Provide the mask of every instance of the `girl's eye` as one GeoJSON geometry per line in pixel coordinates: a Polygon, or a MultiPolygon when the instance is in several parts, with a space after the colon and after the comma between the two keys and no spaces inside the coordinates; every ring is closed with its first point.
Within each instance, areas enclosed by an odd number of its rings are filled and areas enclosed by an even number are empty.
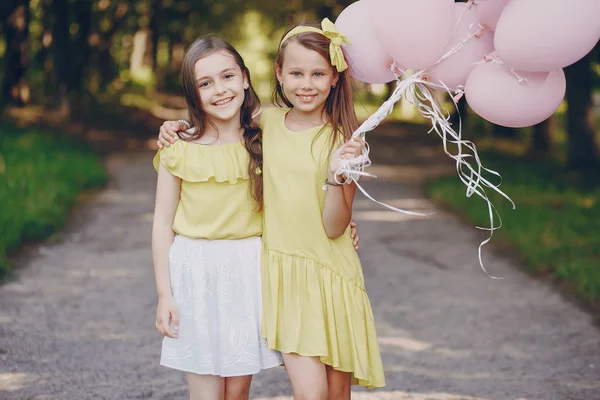
{"type": "Polygon", "coordinates": [[[313,76],[320,77],[324,76],[324,73],[321,72],[317,72],[313,74],[315,75],[313,76]]]}
{"type": "Polygon", "coordinates": [[[199,84],[199,86],[200,88],[207,87],[209,84],[210,83],[206,81],[199,84]]]}
{"type": "Polygon", "coordinates": [[[234,74],[226,74],[225,77],[225,79],[230,79],[234,77],[234,74]]]}
{"type": "Polygon", "coordinates": [[[294,76],[300,76],[301,74],[301,73],[297,71],[295,71],[291,72],[291,75],[294,76]]]}

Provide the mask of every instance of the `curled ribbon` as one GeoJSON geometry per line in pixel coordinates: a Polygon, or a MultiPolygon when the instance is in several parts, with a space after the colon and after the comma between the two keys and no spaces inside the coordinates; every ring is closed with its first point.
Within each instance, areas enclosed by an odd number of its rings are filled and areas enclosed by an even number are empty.
{"type": "Polygon", "coordinates": [[[282,40],[280,46],[291,37],[298,34],[308,32],[312,32],[320,34],[324,36],[330,40],[329,52],[331,64],[336,68],[338,72],[343,72],[349,67],[345,60],[342,48],[342,44],[351,44],[348,38],[337,30],[334,24],[327,18],[324,18],[321,24],[322,29],[309,26],[298,26],[291,30],[282,40]]]}

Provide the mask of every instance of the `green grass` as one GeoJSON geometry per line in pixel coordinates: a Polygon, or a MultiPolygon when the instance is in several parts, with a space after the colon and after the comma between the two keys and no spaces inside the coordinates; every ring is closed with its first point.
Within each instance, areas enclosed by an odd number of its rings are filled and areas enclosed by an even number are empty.
{"type": "MultiPolygon", "coordinates": [[[[528,271],[535,274],[548,274],[558,281],[569,284],[586,299],[592,301],[600,300],[600,235],[598,228],[600,217],[600,179],[595,172],[589,174],[570,172],[558,164],[537,161],[523,157],[514,157],[485,152],[482,156],[484,164],[502,174],[503,182],[501,189],[511,197],[518,207],[514,211],[509,202],[497,195],[490,195],[503,220],[503,227],[494,233],[494,239],[508,243],[517,249],[528,271]]],[[[457,211],[477,224],[489,226],[488,210],[480,198],[466,198],[464,185],[454,176],[437,179],[429,183],[428,190],[431,197],[457,211]]]]}
{"type": "Polygon", "coordinates": [[[5,277],[11,268],[9,256],[15,253],[25,242],[45,239],[64,225],[70,209],[80,192],[85,189],[99,187],[105,184],[106,176],[100,159],[90,148],[74,139],[48,132],[43,132],[31,129],[25,130],[6,125],[0,125],[0,278],[5,277]]]}

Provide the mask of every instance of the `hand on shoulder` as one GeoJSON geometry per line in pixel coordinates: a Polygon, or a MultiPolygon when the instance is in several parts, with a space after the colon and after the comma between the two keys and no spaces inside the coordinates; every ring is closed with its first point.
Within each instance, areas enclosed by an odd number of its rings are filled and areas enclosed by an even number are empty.
{"type": "Polygon", "coordinates": [[[188,122],[183,120],[177,121],[165,121],[160,128],[157,143],[159,149],[166,147],[173,143],[179,139],[178,132],[183,132],[191,128],[188,122]]]}

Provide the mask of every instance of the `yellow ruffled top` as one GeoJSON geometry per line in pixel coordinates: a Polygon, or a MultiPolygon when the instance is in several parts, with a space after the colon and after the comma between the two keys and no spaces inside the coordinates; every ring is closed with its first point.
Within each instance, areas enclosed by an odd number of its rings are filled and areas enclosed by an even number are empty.
{"type": "Polygon", "coordinates": [[[159,150],[154,158],[153,163],[157,171],[160,163],[172,174],[181,179],[181,193],[173,225],[174,232],[192,238],[200,238],[214,240],[243,238],[262,235],[262,216],[256,209],[256,203],[252,198],[249,190],[250,186],[248,166],[249,162],[249,155],[242,142],[219,145],[204,145],[179,140],[170,146],[159,150]]]}
{"type": "Polygon", "coordinates": [[[326,125],[299,132],[292,132],[285,127],[284,120],[287,109],[265,109],[260,119],[263,128],[264,186],[264,248],[262,273],[263,307],[262,332],[270,347],[286,353],[295,353],[306,356],[319,356],[322,362],[338,370],[352,373],[353,383],[369,387],[385,387],[385,381],[372,310],[365,288],[361,263],[351,241],[349,227],[341,237],[334,240],[328,238],[322,223],[322,215],[326,193],[322,188],[326,177],[330,151],[331,127],[326,125]]]}

